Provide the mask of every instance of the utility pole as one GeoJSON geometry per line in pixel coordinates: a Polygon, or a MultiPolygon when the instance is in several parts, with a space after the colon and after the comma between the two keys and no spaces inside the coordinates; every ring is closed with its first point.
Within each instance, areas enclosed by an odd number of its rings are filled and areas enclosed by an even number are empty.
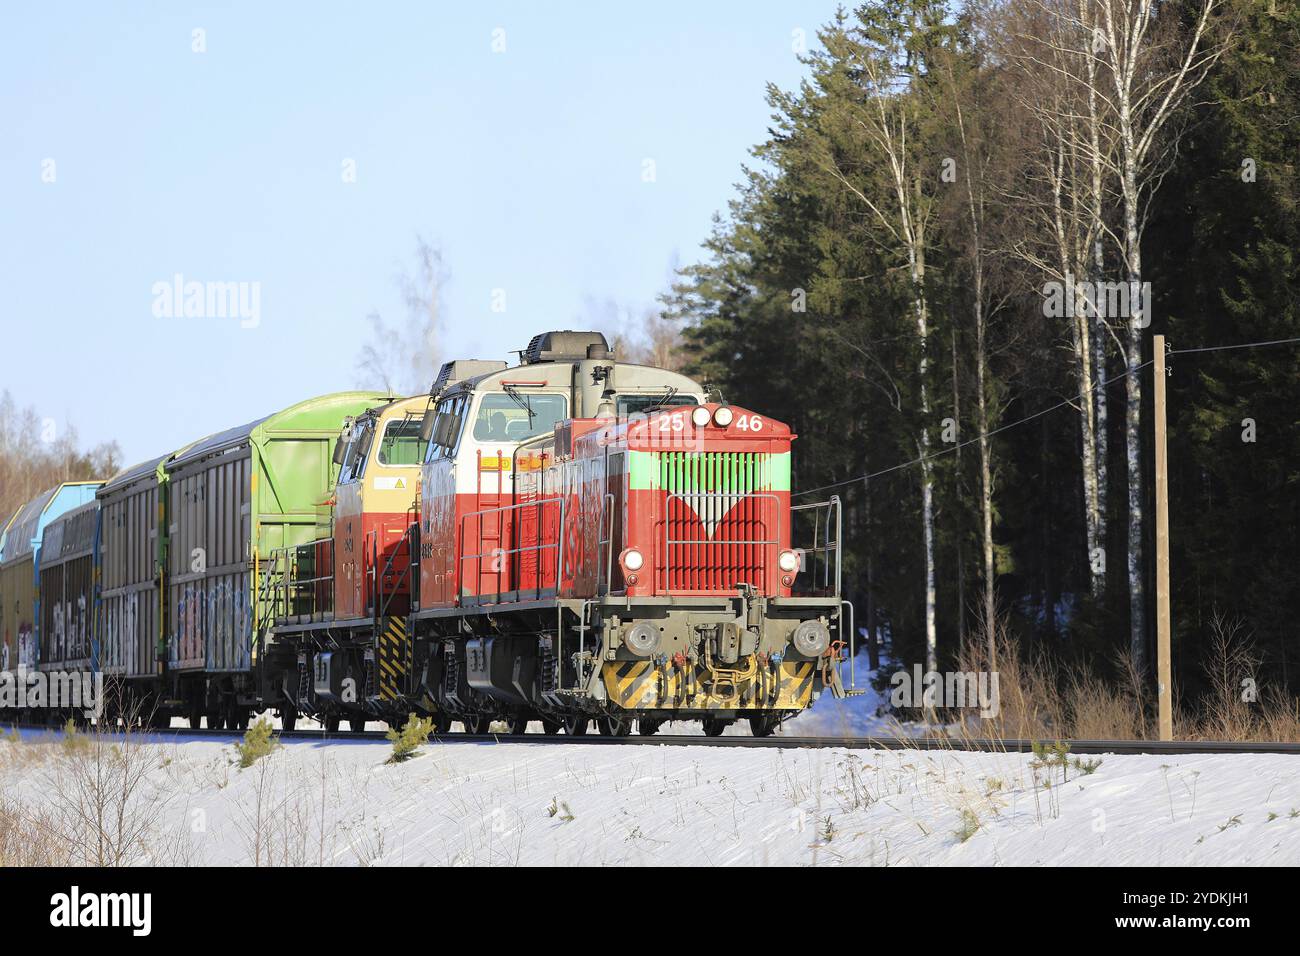
{"type": "Polygon", "coordinates": [[[1153,338],[1153,385],[1155,440],[1156,584],[1157,676],[1159,735],[1160,740],[1172,740],[1171,632],[1167,452],[1165,336],[1156,334],[1153,338]]]}

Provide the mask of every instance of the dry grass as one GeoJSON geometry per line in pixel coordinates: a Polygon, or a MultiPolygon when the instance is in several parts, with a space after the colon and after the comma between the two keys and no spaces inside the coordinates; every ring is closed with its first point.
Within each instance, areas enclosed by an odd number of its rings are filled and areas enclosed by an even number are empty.
{"type": "Polygon", "coordinates": [[[179,793],[159,770],[167,765],[160,748],[136,739],[130,731],[112,734],[96,730],[76,731],[67,728],[63,735],[43,735],[27,742],[7,735],[0,741],[0,770],[15,782],[10,792],[0,793],[0,866],[64,866],[185,865],[193,860],[194,847],[187,832],[162,825],[165,813],[178,806],[179,793]],[[23,791],[40,793],[41,800],[25,799],[23,791]]]}
{"type": "Polygon", "coordinates": [[[1063,699],[1057,689],[1057,667],[1044,653],[1026,655],[1010,637],[1000,621],[994,643],[995,661],[990,661],[987,641],[983,635],[973,637],[958,656],[956,670],[972,672],[997,672],[999,707],[997,716],[971,721],[964,715],[958,718],[963,734],[1004,739],[1042,739],[1065,735],[1066,719],[1063,699]]]}
{"type": "Polygon", "coordinates": [[[0,799],[0,867],[67,866],[74,863],[69,842],[52,837],[53,828],[49,813],[40,809],[34,810],[8,798],[0,799]]]}
{"type": "MultiPolygon", "coordinates": [[[[995,641],[996,667],[989,667],[987,642],[982,635],[974,637],[959,656],[955,668],[965,671],[997,670],[999,682],[1000,712],[996,717],[984,719],[956,713],[949,736],[1046,740],[1067,738],[1101,740],[1152,739],[1158,734],[1154,696],[1127,654],[1118,654],[1111,669],[1118,677],[1104,677],[1087,664],[1066,665],[1046,652],[1025,653],[1000,624],[995,641]]],[[[1208,690],[1194,709],[1182,705],[1178,688],[1174,687],[1174,732],[1176,739],[1197,740],[1300,742],[1300,703],[1279,688],[1259,685],[1259,661],[1242,623],[1218,617],[1212,622],[1210,645],[1205,668],[1208,690]]]]}

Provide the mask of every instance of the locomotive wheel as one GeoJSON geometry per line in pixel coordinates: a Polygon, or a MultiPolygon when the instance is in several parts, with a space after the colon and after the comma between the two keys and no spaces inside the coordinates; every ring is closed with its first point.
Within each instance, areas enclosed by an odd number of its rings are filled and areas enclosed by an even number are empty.
{"type": "Polygon", "coordinates": [[[780,723],[776,718],[768,716],[758,716],[749,718],[751,732],[754,737],[771,737],[780,723]]]}
{"type": "Polygon", "coordinates": [[[546,735],[557,735],[563,728],[563,723],[559,721],[548,719],[542,719],[543,731],[546,735]]]}
{"type": "Polygon", "coordinates": [[[202,705],[201,701],[196,698],[190,701],[188,713],[188,720],[190,728],[197,729],[201,727],[203,715],[202,705]]]}
{"type": "Polygon", "coordinates": [[[325,731],[330,734],[334,734],[338,732],[340,727],[341,721],[340,715],[334,714],[330,714],[324,717],[322,724],[325,731]]]}
{"type": "Polygon", "coordinates": [[[587,734],[590,721],[590,717],[584,713],[579,715],[565,716],[563,722],[565,733],[570,736],[583,736],[587,734]]]}
{"type": "Polygon", "coordinates": [[[486,735],[489,731],[491,720],[490,716],[476,715],[462,718],[462,720],[466,733],[472,735],[486,735]]]}
{"type": "Polygon", "coordinates": [[[518,714],[508,718],[508,725],[509,733],[513,735],[521,735],[527,733],[527,728],[530,720],[528,715],[518,714]]]}
{"type": "Polygon", "coordinates": [[[630,733],[631,722],[628,718],[614,715],[600,716],[596,722],[600,734],[604,736],[625,737],[630,733]]]}
{"type": "Polygon", "coordinates": [[[366,715],[354,715],[349,718],[349,729],[354,733],[360,733],[364,732],[368,721],[366,715]]]}
{"type": "Polygon", "coordinates": [[[251,713],[250,707],[242,707],[236,706],[234,709],[230,728],[237,731],[247,731],[251,713]]]}
{"type": "Polygon", "coordinates": [[[707,718],[702,721],[705,736],[714,737],[721,736],[729,723],[728,721],[712,718],[707,718]]]}
{"type": "Polygon", "coordinates": [[[224,717],[221,709],[207,711],[207,727],[211,730],[219,730],[224,729],[225,725],[224,717]]]}
{"type": "Polygon", "coordinates": [[[652,735],[656,734],[664,722],[662,719],[646,718],[642,718],[637,721],[638,730],[638,734],[644,736],[652,735]]]}
{"type": "Polygon", "coordinates": [[[296,710],[288,709],[281,710],[281,720],[282,730],[292,732],[295,728],[298,715],[296,710]]]}
{"type": "Polygon", "coordinates": [[[434,724],[433,729],[435,734],[445,734],[449,732],[452,724],[452,719],[450,715],[442,712],[433,715],[434,724]]]}

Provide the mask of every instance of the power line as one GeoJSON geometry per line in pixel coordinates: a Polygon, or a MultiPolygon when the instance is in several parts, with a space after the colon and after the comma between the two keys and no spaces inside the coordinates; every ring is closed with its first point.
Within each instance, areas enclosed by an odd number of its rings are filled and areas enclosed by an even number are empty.
{"type": "Polygon", "coordinates": [[[1300,337],[1215,346],[1168,350],[1167,355],[1174,355],[1207,352],[1213,352],[1279,345],[1300,343],[1300,337]]]}
{"type": "MultiPolygon", "coordinates": [[[[952,444],[937,452],[897,464],[888,468],[799,492],[793,493],[796,497],[815,493],[866,481],[919,464],[933,460],[979,441],[977,437],[961,442],[952,444]]],[[[987,432],[987,438],[1029,422],[1058,409],[1085,399],[1096,389],[1103,388],[1140,371],[1152,363],[1150,359],[1134,368],[1098,383],[1093,388],[1012,422],[997,427],[987,432]]],[[[1300,343],[1300,337],[1284,339],[1170,350],[1165,353],[1169,356],[1204,352],[1212,352],[1300,343]]]]}
{"type": "MultiPolygon", "coordinates": [[[[939,451],[874,472],[804,491],[797,492],[795,496],[801,496],[873,479],[914,465],[933,460],[979,441],[978,437],[952,444],[939,451]]],[[[1085,399],[1096,389],[1105,387],[1140,371],[1151,363],[1150,359],[1136,367],[1098,383],[1094,388],[1032,413],[1016,421],[1001,425],[989,431],[984,438],[988,438],[1041,417],[1046,414],[1085,399]]]]}

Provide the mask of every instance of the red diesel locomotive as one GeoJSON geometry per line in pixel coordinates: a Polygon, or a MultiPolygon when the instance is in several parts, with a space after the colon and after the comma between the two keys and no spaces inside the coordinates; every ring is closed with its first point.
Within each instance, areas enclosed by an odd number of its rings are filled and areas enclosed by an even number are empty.
{"type": "Polygon", "coordinates": [[[479,734],[499,720],[518,733],[537,720],[546,732],[585,733],[593,720],[603,733],[653,732],[667,720],[700,719],[710,735],[743,718],[761,736],[829,690],[842,696],[837,664],[853,653],[852,608],[840,598],[839,501],[791,505],[791,433],[785,423],[713,399],[699,383],[678,373],[616,361],[602,334],[564,331],[535,336],[517,366],[475,360],[447,362],[427,397],[389,402],[347,421],[336,447],[337,481],[332,536],[275,551],[260,573],[275,610],[261,649],[261,703],[278,708],[287,727],[306,713],[335,728],[344,717],[359,728],[370,718],[400,723],[409,712],[432,715],[441,731],[456,723],[479,734]]]}

